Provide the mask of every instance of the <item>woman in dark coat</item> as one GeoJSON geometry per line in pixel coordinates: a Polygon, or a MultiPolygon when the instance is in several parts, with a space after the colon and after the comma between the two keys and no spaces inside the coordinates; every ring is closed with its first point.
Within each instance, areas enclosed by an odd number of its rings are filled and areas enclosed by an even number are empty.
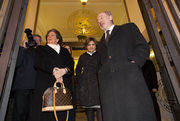
{"type": "Polygon", "coordinates": [[[80,104],[86,109],[88,121],[94,121],[94,109],[97,109],[97,117],[98,121],[102,121],[101,116],[100,102],[99,95],[98,82],[98,78],[97,73],[100,65],[99,61],[100,62],[98,53],[96,51],[96,42],[94,38],[88,38],[86,41],[85,45],[87,49],[87,52],[81,55],[78,62],[76,69],[76,74],[78,81],[80,104]]]}
{"type": "MultiPolygon", "coordinates": [[[[37,71],[36,79],[35,92],[32,98],[34,98],[31,100],[33,100],[31,108],[30,121],[55,121],[55,118],[53,112],[42,112],[42,97],[44,92],[47,88],[52,87],[55,81],[64,82],[66,88],[71,88],[71,80],[70,71],[71,73],[73,68],[72,68],[71,64],[73,63],[70,55],[67,49],[66,49],[61,46],[62,38],[60,34],[56,29],[52,29],[47,32],[46,38],[47,44],[44,46],[38,46],[36,50],[35,63],[35,67],[37,71]]],[[[57,112],[57,115],[60,121],[65,121],[66,119],[66,111],[62,112],[57,112]]]]}

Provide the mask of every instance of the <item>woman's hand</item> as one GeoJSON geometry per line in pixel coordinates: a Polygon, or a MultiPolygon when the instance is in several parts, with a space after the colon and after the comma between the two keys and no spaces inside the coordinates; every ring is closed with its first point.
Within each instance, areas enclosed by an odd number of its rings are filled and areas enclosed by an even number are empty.
{"type": "Polygon", "coordinates": [[[61,77],[57,79],[57,82],[63,83],[63,78],[61,77]]]}
{"type": "Polygon", "coordinates": [[[53,69],[53,74],[54,76],[57,80],[65,74],[66,74],[67,70],[66,72],[66,69],[62,68],[61,69],[56,67],[53,69]]]}

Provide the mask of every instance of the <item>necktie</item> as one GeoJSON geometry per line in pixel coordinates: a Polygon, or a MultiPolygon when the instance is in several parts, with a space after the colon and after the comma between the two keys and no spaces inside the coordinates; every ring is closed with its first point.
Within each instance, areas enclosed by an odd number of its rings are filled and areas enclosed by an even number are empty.
{"type": "Polygon", "coordinates": [[[109,35],[110,30],[107,30],[106,33],[106,37],[105,41],[106,39],[106,44],[107,44],[110,38],[110,33],[109,35]]]}

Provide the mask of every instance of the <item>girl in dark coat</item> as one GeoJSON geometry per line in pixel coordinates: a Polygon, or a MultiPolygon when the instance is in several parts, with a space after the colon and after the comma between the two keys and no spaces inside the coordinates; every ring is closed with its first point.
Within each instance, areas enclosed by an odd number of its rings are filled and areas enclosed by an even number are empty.
{"type": "Polygon", "coordinates": [[[88,121],[94,121],[94,110],[97,109],[97,117],[98,121],[100,121],[102,120],[101,116],[100,101],[99,97],[98,80],[98,76],[97,76],[99,65],[100,67],[100,62],[98,53],[96,51],[96,42],[94,38],[88,38],[86,41],[85,45],[87,49],[87,52],[81,55],[78,62],[76,69],[76,74],[78,81],[80,104],[86,109],[88,121]]]}
{"type": "Polygon", "coordinates": [[[64,46],[63,44],[64,48],[66,48],[68,50],[71,56],[72,61],[73,63],[72,64],[73,68],[72,66],[73,70],[72,74],[71,72],[72,85],[71,83],[72,87],[72,91],[71,89],[72,96],[72,100],[73,108],[74,109],[70,110],[69,114],[70,116],[69,117],[69,121],[75,121],[76,115],[76,89],[75,85],[74,70],[74,60],[72,56],[72,49],[70,45],[65,44],[64,46]]]}
{"type": "MultiPolygon", "coordinates": [[[[53,30],[49,30],[46,36],[47,44],[44,46],[38,46],[36,50],[35,63],[35,67],[37,71],[36,79],[35,92],[33,96],[33,100],[31,108],[30,121],[55,121],[55,118],[53,112],[42,112],[42,97],[44,92],[47,88],[52,87],[55,81],[64,82],[66,88],[71,88],[71,79],[70,72],[72,72],[73,66],[71,66],[73,63],[70,55],[67,49],[63,48],[60,43],[62,42],[62,38],[60,34],[56,29],[51,29],[53,30]]],[[[62,112],[57,112],[58,119],[61,121],[65,121],[66,119],[66,111],[62,112]]]]}

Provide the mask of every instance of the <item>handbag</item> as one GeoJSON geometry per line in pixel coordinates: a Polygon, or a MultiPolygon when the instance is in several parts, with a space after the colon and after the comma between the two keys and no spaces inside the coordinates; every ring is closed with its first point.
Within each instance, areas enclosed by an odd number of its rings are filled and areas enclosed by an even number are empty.
{"type": "Polygon", "coordinates": [[[57,87],[57,83],[61,83],[56,81],[54,84],[54,86],[47,89],[45,91],[42,98],[43,98],[42,108],[42,112],[50,112],[54,111],[54,115],[56,119],[56,121],[58,121],[58,120],[57,116],[56,111],[63,111],[67,110],[67,115],[66,121],[67,120],[68,120],[69,111],[68,110],[69,110],[73,109],[72,100],[72,98],[71,93],[69,89],[65,88],[64,83],[63,84],[62,82],[60,87],[57,87]]]}

